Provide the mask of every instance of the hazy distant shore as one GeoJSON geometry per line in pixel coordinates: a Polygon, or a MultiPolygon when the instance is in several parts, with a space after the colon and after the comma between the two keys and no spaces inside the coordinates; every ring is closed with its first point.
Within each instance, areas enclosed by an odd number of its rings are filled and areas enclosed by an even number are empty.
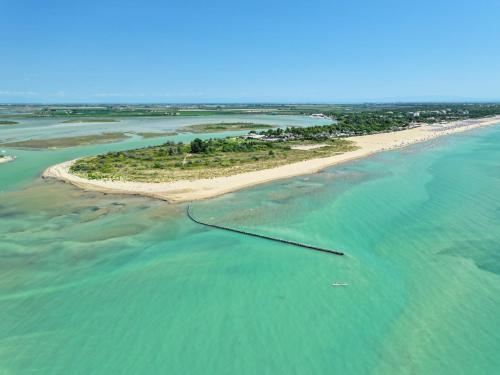
{"type": "Polygon", "coordinates": [[[74,161],[69,161],[50,167],[44,171],[43,176],[47,178],[53,178],[67,182],[83,189],[111,193],[140,195],[162,199],[171,202],[181,202],[198,200],[210,198],[252,186],[281,179],[312,173],[334,165],[368,156],[378,152],[400,148],[413,144],[423,142],[446,135],[467,131],[481,127],[500,123],[500,116],[489,117],[489,118],[465,120],[443,124],[428,125],[401,131],[368,135],[348,138],[358,147],[356,150],[333,156],[296,162],[274,168],[209,179],[192,180],[181,180],[173,182],[155,183],[101,180],[88,180],[70,173],[69,169],[74,161]]]}

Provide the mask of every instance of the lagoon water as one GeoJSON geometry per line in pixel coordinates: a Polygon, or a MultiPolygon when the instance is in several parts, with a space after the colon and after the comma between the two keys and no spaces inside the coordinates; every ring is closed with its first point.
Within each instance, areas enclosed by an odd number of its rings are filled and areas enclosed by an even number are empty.
{"type": "Polygon", "coordinates": [[[118,118],[116,122],[64,123],[65,118],[12,118],[11,120],[18,122],[17,126],[0,126],[0,138],[2,142],[44,138],[68,137],[102,133],[107,132],[123,132],[127,133],[142,132],[164,132],[173,131],[187,125],[195,125],[211,123],[233,123],[242,122],[260,124],[267,124],[279,126],[295,126],[322,125],[331,123],[331,120],[314,118],[303,116],[265,115],[220,115],[222,116],[169,117],[165,118],[151,117],[144,117],[118,118]]]}
{"type": "Polygon", "coordinates": [[[185,216],[186,206],[137,197],[86,193],[60,182],[40,180],[39,175],[49,165],[83,155],[160,142],[136,138],[113,144],[80,147],[55,151],[8,151],[19,157],[15,162],[0,165],[0,374],[478,374],[496,374],[500,366],[500,132],[499,126],[448,137],[328,169],[320,173],[263,185],[192,205],[196,215],[204,220],[345,251],[343,258],[196,225],[185,216]],[[348,287],[332,288],[333,281],[348,281],[348,287]]]}

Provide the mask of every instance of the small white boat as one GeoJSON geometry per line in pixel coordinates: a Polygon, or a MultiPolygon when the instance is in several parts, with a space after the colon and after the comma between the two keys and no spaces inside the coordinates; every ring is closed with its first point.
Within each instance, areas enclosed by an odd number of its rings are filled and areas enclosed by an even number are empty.
{"type": "Polygon", "coordinates": [[[348,286],[349,284],[345,282],[336,282],[332,283],[332,286],[336,287],[339,286],[348,286]]]}

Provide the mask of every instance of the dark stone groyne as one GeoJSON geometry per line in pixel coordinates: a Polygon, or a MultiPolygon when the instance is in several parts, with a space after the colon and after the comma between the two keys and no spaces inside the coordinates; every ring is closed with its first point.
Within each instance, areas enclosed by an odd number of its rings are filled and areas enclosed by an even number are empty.
{"type": "Polygon", "coordinates": [[[304,248],[308,249],[341,256],[345,254],[339,251],[328,249],[322,248],[315,246],[301,243],[287,240],[264,235],[249,232],[215,224],[211,224],[201,221],[193,216],[190,205],[188,205],[187,210],[187,216],[194,222],[198,224],[210,227],[233,232],[245,235],[269,240],[283,243],[304,248]]]}

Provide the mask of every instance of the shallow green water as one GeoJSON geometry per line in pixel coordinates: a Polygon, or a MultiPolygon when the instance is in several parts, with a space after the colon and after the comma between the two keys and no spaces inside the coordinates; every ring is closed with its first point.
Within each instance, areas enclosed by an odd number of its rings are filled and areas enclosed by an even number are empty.
{"type": "Polygon", "coordinates": [[[19,151],[17,161],[0,166],[0,306],[0,374],[487,374],[496,374],[500,363],[500,126],[456,136],[332,168],[318,174],[264,185],[193,205],[194,213],[205,220],[346,251],[347,257],[338,257],[198,226],[185,217],[185,205],[169,205],[156,200],[82,192],[64,184],[37,178],[46,165],[81,155],[146,143],[142,140],[56,151],[19,151]],[[331,288],[332,281],[349,281],[349,287],[331,288]]]}

